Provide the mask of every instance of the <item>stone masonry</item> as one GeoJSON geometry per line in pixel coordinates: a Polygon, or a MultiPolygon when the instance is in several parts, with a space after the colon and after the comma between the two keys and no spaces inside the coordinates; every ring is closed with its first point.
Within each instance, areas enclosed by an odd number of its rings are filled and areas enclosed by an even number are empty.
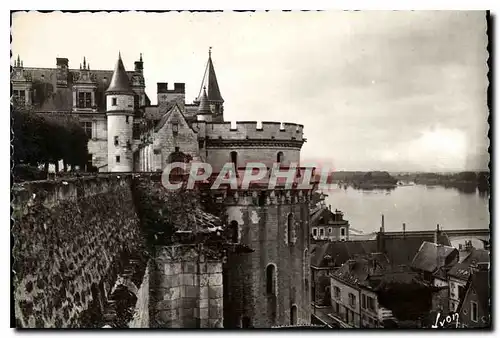
{"type": "Polygon", "coordinates": [[[153,327],[186,328],[221,328],[223,321],[223,296],[222,273],[222,260],[208,260],[198,245],[189,245],[169,246],[159,248],[155,259],[155,269],[152,273],[155,282],[151,287],[153,314],[153,327]]]}

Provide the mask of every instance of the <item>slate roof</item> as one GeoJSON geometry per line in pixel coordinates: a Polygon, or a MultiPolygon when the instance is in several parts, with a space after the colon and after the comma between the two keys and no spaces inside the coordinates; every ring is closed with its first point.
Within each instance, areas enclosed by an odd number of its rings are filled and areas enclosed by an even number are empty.
{"type": "Polygon", "coordinates": [[[458,254],[458,252],[456,248],[450,246],[438,245],[434,243],[428,242],[423,242],[418,252],[415,256],[411,264],[412,268],[428,272],[434,272],[445,265],[446,258],[454,252],[458,254]]]}
{"type": "MultiPolygon", "coordinates": [[[[321,222],[321,224],[328,225],[328,224],[337,225],[348,224],[348,221],[344,219],[340,220],[338,216],[333,212],[327,208],[326,207],[315,211],[311,216],[310,220],[311,226],[315,226],[320,224],[318,223],[321,222]]],[[[343,218],[343,213],[342,216],[343,218]]]]}
{"type": "MultiPolygon", "coordinates": [[[[327,254],[332,257],[334,266],[340,266],[355,255],[362,255],[378,252],[377,240],[356,240],[354,241],[338,241],[322,243],[318,243],[314,252],[311,252],[311,266],[320,267],[328,267],[324,258],[327,254]]],[[[433,241],[433,235],[425,235],[401,237],[393,237],[384,235],[383,241],[385,249],[384,253],[392,265],[396,266],[403,265],[410,265],[422,245],[424,241],[433,241]]],[[[449,240],[443,235],[438,237],[438,243],[448,243],[449,247],[449,240]]]]}
{"type": "Polygon", "coordinates": [[[376,252],[377,241],[369,240],[367,241],[335,241],[317,245],[311,255],[311,265],[317,267],[326,267],[328,262],[324,259],[327,255],[331,257],[334,266],[340,266],[355,255],[363,255],[376,252]]]}
{"type": "Polygon", "coordinates": [[[165,124],[173,113],[173,112],[176,106],[178,110],[179,110],[180,114],[184,120],[185,120],[188,125],[188,127],[196,133],[190,124],[188,123],[187,122],[186,118],[183,113],[179,106],[178,106],[175,102],[164,105],[163,105],[161,109],[168,107],[168,111],[166,111],[158,122],[155,127],[155,132],[158,132],[165,124]]]}
{"type": "Polygon", "coordinates": [[[200,102],[203,94],[202,90],[205,87],[207,91],[208,100],[211,101],[219,102],[223,103],[224,101],[220,93],[219,87],[212,60],[210,54],[208,60],[199,94],[196,100],[198,102],[200,102]]]}
{"type": "Polygon", "coordinates": [[[198,108],[199,113],[211,113],[211,110],[208,101],[207,93],[205,88],[203,88],[203,92],[200,100],[200,104],[198,108]]]}
{"type": "Polygon", "coordinates": [[[481,249],[471,248],[471,251],[467,257],[461,262],[456,264],[452,267],[448,273],[451,276],[458,278],[462,280],[468,280],[470,275],[470,267],[478,263],[485,262],[490,262],[490,254],[488,250],[481,249]]]}
{"type": "Polygon", "coordinates": [[[134,93],[131,88],[130,84],[130,80],[125,70],[120,53],[109,85],[110,86],[106,89],[106,93],[110,93],[131,94],[133,95],[134,93]]]}
{"type": "MultiPolygon", "coordinates": [[[[29,74],[32,82],[33,94],[33,101],[34,109],[41,112],[50,111],[71,111],[73,106],[73,95],[72,88],[74,75],[81,71],[77,69],[68,69],[68,83],[67,87],[57,87],[57,68],[34,68],[26,67],[22,69],[25,74],[29,74]]],[[[95,96],[95,103],[99,112],[105,112],[106,108],[105,96],[105,92],[109,85],[109,82],[113,74],[113,70],[94,70],[90,69],[90,73],[93,83],[97,86],[95,96]]],[[[133,71],[126,72],[130,82],[133,75],[138,75],[133,71]]],[[[146,105],[150,105],[150,101],[146,94],[146,105]]]]}
{"type": "Polygon", "coordinates": [[[387,259],[384,255],[371,255],[369,259],[367,257],[352,259],[349,260],[338,269],[330,274],[336,278],[351,285],[360,285],[370,287],[377,283],[373,283],[369,280],[371,276],[382,276],[385,272],[389,270],[390,265],[387,259]]]}
{"type": "MultiPolygon", "coordinates": [[[[419,250],[423,242],[434,242],[434,234],[423,234],[413,235],[410,233],[404,237],[400,236],[391,236],[390,233],[384,233],[384,239],[385,253],[393,265],[409,265],[412,261],[419,250]]],[[[438,237],[438,243],[447,246],[452,246],[447,236],[444,232],[441,232],[438,237]]]]}

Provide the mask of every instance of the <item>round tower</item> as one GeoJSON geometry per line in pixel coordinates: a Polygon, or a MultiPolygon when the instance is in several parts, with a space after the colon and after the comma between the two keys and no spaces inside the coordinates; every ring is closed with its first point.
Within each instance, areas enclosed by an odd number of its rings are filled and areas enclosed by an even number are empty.
{"type": "Polygon", "coordinates": [[[106,99],[107,128],[108,146],[108,172],[128,172],[133,171],[133,160],[132,147],[133,127],[134,105],[134,93],[130,86],[129,79],[124,67],[120,54],[109,86],[105,93],[106,99]]]}

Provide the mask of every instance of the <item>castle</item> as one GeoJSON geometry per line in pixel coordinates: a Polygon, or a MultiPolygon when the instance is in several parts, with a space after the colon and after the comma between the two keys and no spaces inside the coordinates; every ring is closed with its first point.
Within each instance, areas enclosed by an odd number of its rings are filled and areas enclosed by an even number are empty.
{"type": "MultiPolygon", "coordinates": [[[[233,163],[238,170],[249,162],[260,162],[270,167],[277,163],[284,167],[300,162],[300,151],[305,140],[302,125],[292,123],[241,121],[234,125],[224,120],[224,102],[219,87],[210,51],[199,95],[192,104],[185,103],[185,83],[175,83],[171,90],[167,83],[157,83],[157,105],[152,105],[145,91],[142,54],[131,72],[126,70],[119,54],[114,71],[92,70],[85,57],[79,69],[70,69],[68,59],[57,57],[56,68],[26,68],[18,57],[10,76],[14,95],[40,113],[72,114],[78,117],[89,137],[89,166],[96,166],[100,172],[160,172],[169,163],[197,160],[209,163],[216,173],[227,163],[233,163]]],[[[309,272],[310,216],[309,207],[312,190],[297,190],[278,185],[272,189],[260,186],[245,190],[226,190],[217,192],[219,203],[224,205],[227,222],[236,233],[234,240],[253,249],[251,254],[229,257],[224,264],[224,327],[267,327],[283,325],[309,324],[311,319],[309,272]]]]}

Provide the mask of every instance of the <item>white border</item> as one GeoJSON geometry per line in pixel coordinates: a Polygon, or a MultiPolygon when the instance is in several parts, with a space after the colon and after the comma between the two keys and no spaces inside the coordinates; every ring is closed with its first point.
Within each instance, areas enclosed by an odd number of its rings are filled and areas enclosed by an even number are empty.
{"type": "MultiPolygon", "coordinates": [[[[350,0],[338,1],[333,0],[327,1],[314,0],[300,1],[293,0],[283,1],[256,0],[243,2],[214,0],[210,1],[199,1],[188,0],[172,2],[157,2],[110,0],[105,2],[101,0],[71,1],[55,1],[51,0],[39,1],[1,1],[3,21],[6,33],[8,24],[10,32],[10,13],[6,10],[32,8],[50,10],[63,8],[69,10],[97,10],[102,9],[113,10],[133,10],[138,8],[146,10],[173,9],[178,10],[201,9],[207,10],[214,9],[228,10],[233,9],[245,10],[250,9],[298,9],[302,10],[333,9],[340,9],[349,10],[358,9],[415,10],[434,9],[445,10],[481,10],[488,9],[492,10],[492,14],[498,13],[499,1],[489,0],[459,1],[422,0],[418,1],[387,1],[375,3],[369,0],[363,1],[350,0]]],[[[0,167],[3,172],[4,170],[2,184],[5,184],[0,205],[4,208],[2,215],[5,220],[10,216],[10,209],[6,209],[10,202],[10,195],[6,196],[9,189],[6,177],[10,174],[10,138],[8,143],[10,121],[8,110],[2,113],[1,134],[4,140],[0,149],[4,165],[0,167]]],[[[2,288],[6,297],[1,310],[2,328],[4,335],[10,337],[17,333],[10,328],[10,276],[1,280],[2,288]]],[[[5,232],[1,238],[3,251],[0,257],[3,270],[6,274],[10,263],[10,224],[3,227],[5,232]]],[[[4,65],[10,64],[10,35],[4,33],[3,51],[4,65]]],[[[343,336],[362,335],[367,335],[367,332],[360,331],[337,332],[322,332],[314,331],[311,336],[331,334],[343,336]]],[[[2,106],[7,110],[10,92],[9,84],[6,80],[1,83],[4,87],[2,98],[2,106]]],[[[370,331],[370,336],[380,336],[390,334],[400,334],[400,331],[391,332],[389,331],[375,332],[370,331]]],[[[104,331],[106,336],[122,336],[124,331],[114,332],[104,331]]],[[[85,332],[68,331],[63,334],[75,335],[90,334],[85,332]]],[[[147,332],[142,331],[134,333],[127,330],[126,334],[142,336],[147,332]]],[[[264,336],[270,335],[272,331],[266,332],[258,331],[257,335],[264,336]]],[[[467,335],[471,336],[488,334],[486,332],[475,332],[467,335]]],[[[23,332],[23,337],[40,333],[38,332],[23,332]]],[[[496,244],[498,230],[494,230],[494,240],[496,244]]],[[[103,335],[99,332],[90,332],[91,335],[103,335]]],[[[406,333],[410,335],[417,335],[419,331],[406,333]]],[[[495,42],[498,42],[498,35],[495,33],[495,42]]],[[[292,334],[304,334],[299,332],[288,332],[292,334]]],[[[215,334],[225,333],[216,330],[215,334]]],[[[496,284],[495,295],[499,289],[496,284]]],[[[492,176],[497,176],[496,169],[492,176]]],[[[238,332],[239,335],[250,334],[238,332]]],[[[194,335],[191,331],[187,336],[194,335]]],[[[497,93],[498,89],[495,89],[495,98],[497,93]]],[[[425,334],[432,333],[426,330],[425,334]]]]}

